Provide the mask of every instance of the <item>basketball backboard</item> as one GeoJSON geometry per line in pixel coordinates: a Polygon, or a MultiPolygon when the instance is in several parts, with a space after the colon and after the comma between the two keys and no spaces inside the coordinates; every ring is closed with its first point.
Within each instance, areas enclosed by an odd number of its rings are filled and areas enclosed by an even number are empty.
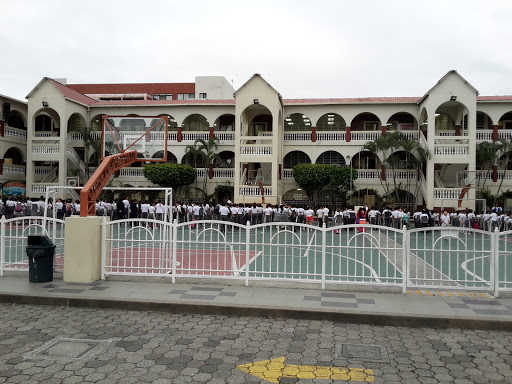
{"type": "Polygon", "coordinates": [[[167,116],[110,116],[104,115],[102,119],[102,160],[107,156],[134,150],[137,150],[137,161],[144,162],[162,162],[167,160],[167,139],[168,125],[167,116]]]}

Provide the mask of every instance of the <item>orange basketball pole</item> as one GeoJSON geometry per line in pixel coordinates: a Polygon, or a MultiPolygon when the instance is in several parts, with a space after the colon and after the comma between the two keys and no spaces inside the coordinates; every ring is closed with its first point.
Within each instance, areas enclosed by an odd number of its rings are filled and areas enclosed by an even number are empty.
{"type": "Polygon", "coordinates": [[[128,151],[130,152],[121,153],[105,157],[97,169],[81,191],[80,194],[80,202],[81,206],[80,213],[80,217],[95,216],[95,206],[96,200],[110,179],[110,178],[116,171],[137,161],[137,151],[128,151]]]}

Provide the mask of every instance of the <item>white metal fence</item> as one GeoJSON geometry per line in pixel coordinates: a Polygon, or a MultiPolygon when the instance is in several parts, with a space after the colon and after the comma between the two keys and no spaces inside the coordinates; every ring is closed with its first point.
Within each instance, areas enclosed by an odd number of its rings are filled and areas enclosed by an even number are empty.
{"type": "Polygon", "coordinates": [[[215,220],[174,223],[143,219],[133,219],[111,222],[104,221],[103,275],[164,276],[171,277],[173,282],[182,277],[235,279],[244,280],[246,285],[251,281],[266,280],[320,283],[323,289],[328,284],[346,284],[400,287],[404,292],[409,289],[457,289],[492,292],[497,295],[504,290],[512,290],[512,232],[491,232],[466,228],[426,228],[409,230],[370,225],[356,224],[326,228],[282,221],[264,224],[250,225],[215,220]]]}
{"type": "Polygon", "coordinates": [[[19,217],[11,219],[7,219],[3,215],[0,221],[0,276],[3,276],[4,271],[13,271],[28,270],[28,258],[26,253],[27,241],[29,235],[47,235],[56,246],[54,264],[54,270],[58,271],[62,271],[64,266],[64,234],[65,222],[54,218],[36,217],[19,217]]]}

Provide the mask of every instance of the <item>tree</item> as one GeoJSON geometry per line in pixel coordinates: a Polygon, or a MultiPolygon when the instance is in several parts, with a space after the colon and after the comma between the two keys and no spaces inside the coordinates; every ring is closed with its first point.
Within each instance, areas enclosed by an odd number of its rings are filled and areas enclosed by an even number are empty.
{"type": "Polygon", "coordinates": [[[318,199],[318,193],[325,187],[329,185],[331,178],[331,171],[332,165],[318,164],[298,164],[293,169],[293,176],[298,186],[302,188],[308,197],[312,206],[316,206],[318,199]]]}
{"type": "Polygon", "coordinates": [[[169,187],[173,189],[175,196],[179,196],[183,186],[187,186],[191,184],[196,180],[197,176],[195,168],[185,165],[166,163],[156,163],[154,164],[148,164],[144,166],[143,173],[146,178],[153,183],[163,187],[169,187]]]}
{"type": "Polygon", "coordinates": [[[330,180],[328,185],[329,189],[333,190],[339,197],[343,204],[346,204],[348,200],[348,193],[354,191],[354,182],[358,177],[358,171],[350,167],[345,167],[334,165],[330,165],[329,176],[330,180]]]}
{"type": "Polygon", "coordinates": [[[220,156],[216,152],[218,148],[219,144],[219,139],[215,137],[208,139],[207,141],[202,139],[196,139],[193,145],[187,146],[186,153],[189,158],[192,157],[196,162],[199,157],[203,160],[204,169],[203,176],[203,186],[201,190],[206,200],[207,194],[207,184],[209,173],[210,166],[214,165],[216,161],[221,161],[220,156]]]}

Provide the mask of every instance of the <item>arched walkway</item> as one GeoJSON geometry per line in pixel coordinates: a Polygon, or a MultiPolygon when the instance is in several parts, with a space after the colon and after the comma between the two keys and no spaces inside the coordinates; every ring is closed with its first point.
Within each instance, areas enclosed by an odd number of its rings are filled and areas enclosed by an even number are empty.
{"type": "Polygon", "coordinates": [[[285,118],[284,125],[284,131],[311,131],[311,122],[309,118],[305,115],[300,113],[296,113],[289,115],[285,118]]]}
{"type": "Polygon", "coordinates": [[[316,164],[333,164],[341,166],[345,166],[346,164],[345,158],[339,153],[335,151],[326,151],[321,154],[316,160],[316,164]]]}
{"type": "Polygon", "coordinates": [[[302,164],[310,164],[311,160],[309,156],[304,152],[300,151],[294,151],[290,152],[284,157],[283,162],[283,167],[287,169],[290,169],[297,165],[302,164]]]}

